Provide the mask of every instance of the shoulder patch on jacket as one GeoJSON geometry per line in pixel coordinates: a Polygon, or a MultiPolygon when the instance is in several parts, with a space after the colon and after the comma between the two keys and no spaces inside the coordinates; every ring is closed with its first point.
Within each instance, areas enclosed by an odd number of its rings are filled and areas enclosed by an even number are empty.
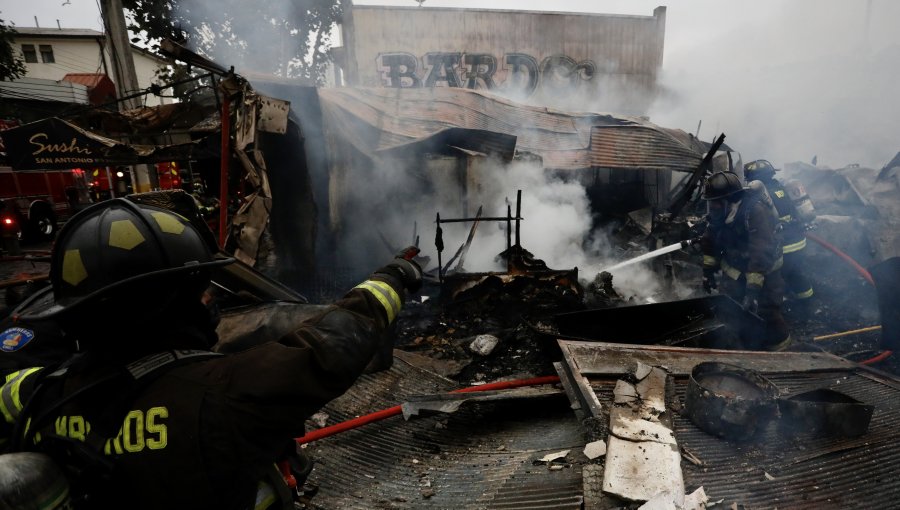
{"type": "Polygon", "coordinates": [[[10,328],[0,333],[0,351],[7,352],[14,352],[22,348],[30,342],[35,336],[33,331],[25,328],[13,327],[15,328],[10,328]]]}

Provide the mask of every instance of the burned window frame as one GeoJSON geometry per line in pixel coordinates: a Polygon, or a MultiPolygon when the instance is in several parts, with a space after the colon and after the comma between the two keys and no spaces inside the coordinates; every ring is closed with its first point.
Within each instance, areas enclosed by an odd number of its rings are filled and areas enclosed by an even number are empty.
{"type": "Polygon", "coordinates": [[[38,63],[38,54],[34,44],[22,44],[21,49],[25,63],[38,63]]]}
{"type": "Polygon", "coordinates": [[[55,63],[55,59],[53,51],[52,45],[48,44],[42,44],[37,46],[43,63],[55,63]]]}

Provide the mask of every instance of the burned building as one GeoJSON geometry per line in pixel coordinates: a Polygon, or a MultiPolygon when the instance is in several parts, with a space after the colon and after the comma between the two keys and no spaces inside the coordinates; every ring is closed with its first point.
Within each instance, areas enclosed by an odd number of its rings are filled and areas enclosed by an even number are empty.
{"type": "Polygon", "coordinates": [[[445,87],[484,90],[518,100],[573,110],[610,111],[632,114],[643,114],[655,92],[657,75],[662,66],[666,15],[666,7],[656,7],[651,17],[578,13],[351,5],[347,7],[342,26],[344,46],[333,50],[346,85],[396,89],[445,87]]]}
{"type": "Polygon", "coordinates": [[[646,118],[594,113],[570,113],[517,103],[491,94],[459,88],[407,89],[361,88],[319,89],[323,126],[330,156],[328,172],[328,208],[331,228],[340,230],[348,215],[358,211],[359,202],[352,190],[364,182],[369,193],[378,167],[397,180],[407,176],[403,189],[439,189],[455,198],[456,208],[450,214],[470,215],[479,204],[468,204],[479,183],[499,167],[514,165],[530,166],[584,186],[595,212],[626,212],[646,207],[661,208],[669,203],[683,178],[698,167],[708,147],[690,134],[652,124],[646,118]]]}

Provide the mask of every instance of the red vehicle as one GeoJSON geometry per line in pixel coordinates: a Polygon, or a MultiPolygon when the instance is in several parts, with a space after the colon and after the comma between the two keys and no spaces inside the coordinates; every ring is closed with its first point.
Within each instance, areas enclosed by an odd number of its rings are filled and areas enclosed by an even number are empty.
{"type": "Polygon", "coordinates": [[[11,167],[0,166],[0,199],[2,203],[3,225],[9,229],[18,228],[23,239],[27,241],[45,241],[53,239],[57,231],[60,220],[66,219],[89,202],[84,172],[80,169],[27,171],[13,171],[11,167]]]}

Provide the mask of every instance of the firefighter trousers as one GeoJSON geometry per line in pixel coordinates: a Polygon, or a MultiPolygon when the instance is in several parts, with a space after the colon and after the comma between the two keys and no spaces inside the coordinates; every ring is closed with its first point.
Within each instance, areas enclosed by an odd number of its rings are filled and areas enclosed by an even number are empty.
{"type": "Polygon", "coordinates": [[[788,294],[787,297],[799,301],[808,299],[813,296],[813,288],[805,272],[805,248],[797,251],[783,254],[783,266],[781,270],[788,294]]]}
{"type": "MultiPolygon", "coordinates": [[[[781,310],[785,287],[786,286],[779,269],[766,275],[759,299],[757,315],[765,321],[765,328],[762,334],[745,329],[746,334],[742,335],[743,348],[753,350],[773,350],[789,339],[790,332],[781,310]]],[[[743,301],[746,290],[746,279],[744,273],[736,280],[726,276],[722,279],[721,292],[729,296],[739,303],[743,301]]]]}

